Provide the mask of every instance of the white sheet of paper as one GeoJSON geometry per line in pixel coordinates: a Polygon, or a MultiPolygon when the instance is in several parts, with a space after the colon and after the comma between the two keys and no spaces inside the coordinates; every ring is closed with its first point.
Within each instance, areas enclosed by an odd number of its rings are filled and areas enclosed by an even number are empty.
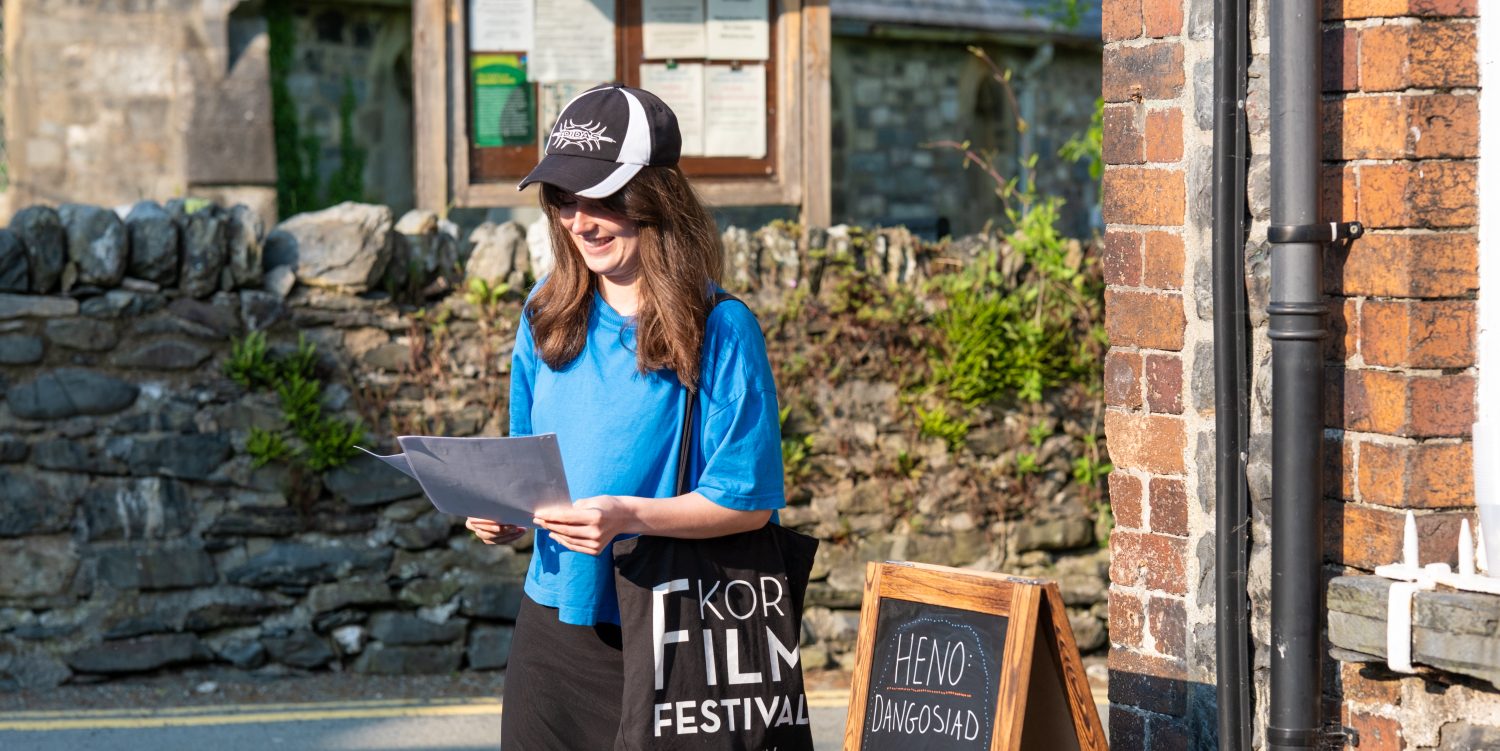
{"type": "Polygon", "coordinates": [[[648,59],[705,58],[706,31],[704,24],[704,0],[642,0],[642,26],[643,54],[648,59]]]}
{"type": "Polygon", "coordinates": [[[768,4],[763,0],[707,0],[706,40],[708,59],[721,60],[769,60],[770,42],[768,4]]]}
{"type": "Polygon", "coordinates": [[[532,46],[534,0],[470,0],[469,32],[470,40],[470,52],[529,52],[532,46]]]}
{"type": "Polygon", "coordinates": [[[746,65],[737,70],[727,66],[706,66],[704,77],[704,155],[711,157],[733,157],[764,158],[767,150],[766,74],[764,66],[746,65]]]}
{"type": "Polygon", "coordinates": [[[574,81],[606,82],[615,79],[615,4],[613,0],[547,0],[538,4],[535,13],[533,47],[528,63],[528,75],[533,82],[574,81]]]}
{"type": "Polygon", "coordinates": [[[704,66],[700,63],[680,63],[673,69],[664,64],[641,64],[640,69],[640,87],[658,95],[676,114],[682,137],[682,156],[702,156],[704,152],[703,114],[704,110],[704,66]]]}
{"type": "Polygon", "coordinates": [[[427,436],[401,436],[396,439],[403,450],[402,454],[383,456],[361,449],[417,480],[433,505],[441,511],[458,516],[483,518],[530,528],[536,512],[545,508],[571,505],[571,499],[555,433],[537,436],[462,438],[427,436]]]}

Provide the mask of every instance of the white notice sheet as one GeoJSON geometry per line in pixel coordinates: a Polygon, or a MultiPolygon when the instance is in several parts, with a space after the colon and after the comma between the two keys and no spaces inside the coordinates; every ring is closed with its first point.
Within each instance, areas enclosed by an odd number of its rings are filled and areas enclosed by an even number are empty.
{"type": "Polygon", "coordinates": [[[704,86],[704,156],[762,158],[766,156],[767,146],[766,131],[767,123],[765,67],[758,65],[746,65],[736,69],[726,65],[706,66],[704,86]]]}
{"type": "Polygon", "coordinates": [[[578,95],[598,84],[598,81],[589,82],[575,81],[558,81],[539,85],[539,105],[541,126],[549,135],[561,110],[578,95]]]}
{"type": "Polygon", "coordinates": [[[764,0],[707,0],[707,58],[717,60],[769,60],[770,46],[768,3],[764,0]]]}
{"type": "Polygon", "coordinates": [[[470,0],[469,32],[470,42],[470,52],[529,52],[532,46],[534,0],[470,0]]]}
{"type": "Polygon", "coordinates": [[[704,112],[704,66],[699,63],[683,63],[670,68],[664,64],[641,64],[640,69],[640,84],[642,88],[658,95],[676,114],[682,137],[682,156],[702,156],[704,152],[703,116],[704,112]]]}
{"type": "Polygon", "coordinates": [[[615,0],[547,0],[538,4],[535,11],[533,47],[528,72],[530,79],[537,82],[573,81],[607,82],[615,79],[615,0]]]}
{"type": "Polygon", "coordinates": [[[426,436],[402,436],[397,439],[404,453],[384,456],[361,449],[417,480],[433,505],[443,512],[459,516],[489,519],[504,523],[530,527],[536,511],[550,507],[571,505],[571,500],[555,433],[536,436],[501,438],[461,438],[426,436]]]}
{"type": "Polygon", "coordinates": [[[644,56],[649,59],[704,58],[705,52],[704,0],[642,0],[642,31],[644,56]]]}

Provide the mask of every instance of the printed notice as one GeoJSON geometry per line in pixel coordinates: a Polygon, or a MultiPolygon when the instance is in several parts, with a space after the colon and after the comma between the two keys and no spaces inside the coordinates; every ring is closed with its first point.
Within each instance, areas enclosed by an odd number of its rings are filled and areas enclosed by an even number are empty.
{"type": "Polygon", "coordinates": [[[770,51],[769,18],[769,8],[766,0],[707,0],[707,20],[706,25],[708,58],[716,60],[768,60],[770,51]]]}
{"type": "Polygon", "coordinates": [[[533,0],[470,0],[469,32],[471,52],[525,52],[531,50],[533,37],[533,0]]]}
{"type": "Polygon", "coordinates": [[[541,121],[549,134],[562,109],[578,95],[593,87],[596,83],[577,81],[562,81],[541,84],[539,97],[540,101],[541,121]]]}
{"type": "Polygon", "coordinates": [[[493,147],[531,144],[535,142],[535,110],[530,86],[527,80],[525,58],[518,55],[493,55],[481,54],[471,56],[473,83],[473,142],[476,147],[493,147]]]}
{"type": "Polygon", "coordinates": [[[662,64],[641,64],[640,69],[640,87],[658,95],[676,114],[682,137],[682,156],[702,156],[704,152],[704,65],[697,63],[683,63],[672,67],[662,64]]]}
{"type": "Polygon", "coordinates": [[[614,0],[548,0],[535,7],[534,36],[529,70],[532,80],[539,82],[576,81],[606,82],[615,79],[615,29],[614,0]]]}
{"type": "Polygon", "coordinates": [[[705,57],[706,36],[703,0],[642,0],[642,32],[644,56],[649,59],[699,58],[705,57]]]}
{"type": "Polygon", "coordinates": [[[537,436],[462,438],[427,436],[399,436],[397,440],[404,453],[384,456],[359,448],[416,480],[435,507],[444,512],[458,516],[474,517],[529,527],[536,512],[545,508],[570,505],[571,499],[555,433],[537,436]]]}
{"type": "Polygon", "coordinates": [[[748,65],[737,69],[726,66],[707,66],[704,75],[704,157],[732,157],[765,158],[767,149],[766,75],[764,66],[748,65]]]}

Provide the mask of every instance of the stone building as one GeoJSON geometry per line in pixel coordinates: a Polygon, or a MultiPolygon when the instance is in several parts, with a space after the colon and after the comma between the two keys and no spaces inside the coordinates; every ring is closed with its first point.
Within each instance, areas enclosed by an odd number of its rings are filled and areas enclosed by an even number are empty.
{"type": "Polygon", "coordinates": [[[1086,236],[1094,224],[1098,191],[1085,166],[1058,159],[1060,146],[1089,127],[1099,87],[1099,19],[1097,3],[1071,27],[1053,13],[1054,4],[1035,0],[832,0],[832,200],[834,221],[870,225],[903,225],[936,237],[947,227],[955,235],[980,231],[987,222],[1004,218],[994,179],[982,169],[965,166],[961,150],[937,142],[970,143],[970,148],[987,156],[1005,179],[1022,175],[1021,164],[1036,154],[1038,190],[1065,198],[1063,225],[1072,236],[1086,236]],[[1009,91],[993,78],[993,70],[969,50],[970,45],[983,49],[998,65],[1012,73],[1009,91]]]}
{"type": "MultiPolygon", "coordinates": [[[[1404,517],[1414,512],[1421,562],[1457,563],[1461,521],[1476,519],[1474,470],[1495,457],[1480,458],[1495,382],[1477,366],[1496,326],[1484,324],[1480,276],[1490,278],[1494,259],[1482,261],[1480,224],[1500,222],[1487,203],[1499,189],[1479,164],[1496,156],[1491,119],[1500,96],[1479,83],[1494,76],[1498,40],[1475,0],[1330,0],[1321,4],[1321,106],[1311,150],[1321,147],[1321,221],[1362,222],[1364,236],[1323,252],[1322,296],[1328,310],[1323,355],[1324,409],[1309,442],[1322,445],[1322,476],[1310,504],[1296,511],[1323,541],[1322,570],[1309,586],[1327,605],[1292,613],[1321,629],[1322,719],[1348,748],[1476,748],[1500,747],[1500,646],[1494,626],[1500,598],[1446,589],[1415,595],[1411,673],[1386,658],[1390,580],[1370,575],[1376,566],[1401,561],[1404,517]]],[[[1228,326],[1249,333],[1247,397],[1232,404],[1215,399],[1215,348],[1234,346],[1215,332],[1236,309],[1213,304],[1215,3],[1208,0],[1105,0],[1103,4],[1107,320],[1112,347],[1106,366],[1107,429],[1115,470],[1109,480],[1118,526],[1112,538],[1110,726],[1113,747],[1121,749],[1291,747],[1287,734],[1273,731],[1270,665],[1287,642],[1272,644],[1274,588],[1286,581],[1272,572],[1273,483],[1299,481],[1272,473],[1273,446],[1285,424],[1272,425],[1271,267],[1278,252],[1267,241],[1272,209],[1273,80],[1277,80],[1267,3],[1252,3],[1246,37],[1247,178],[1227,188],[1244,190],[1247,232],[1233,264],[1245,268],[1249,316],[1228,326]],[[1249,568],[1241,594],[1249,607],[1245,685],[1251,686],[1243,745],[1219,720],[1236,709],[1220,701],[1215,682],[1229,671],[1216,623],[1219,546],[1234,544],[1216,533],[1216,513],[1231,501],[1215,472],[1237,473],[1234,463],[1216,467],[1216,416],[1233,406],[1248,413],[1248,490],[1249,568]]]]}
{"type": "MultiPolygon", "coordinates": [[[[316,200],[369,200],[403,211],[412,207],[411,0],[313,0],[306,2],[159,0],[143,3],[54,4],[20,0],[6,4],[6,141],[9,182],[3,215],[36,202],[84,201],[112,205],[193,195],[228,203],[246,202],[273,219],[278,165],[273,127],[270,41],[275,13],[288,13],[290,50],[282,83],[296,108],[294,145],[316,200]],[[342,169],[356,172],[358,185],[334,187],[342,169]]],[[[908,224],[923,234],[974,232],[1002,214],[993,179],[976,169],[964,169],[960,151],[924,145],[941,140],[970,141],[1010,177],[1029,154],[1038,154],[1040,189],[1066,197],[1065,227],[1077,235],[1089,231],[1098,188],[1084,167],[1056,159],[1058,146],[1089,126],[1098,80],[1098,11],[1070,29],[1058,25],[1044,0],[912,2],[908,0],[834,0],[829,8],[835,23],[832,64],[835,221],[872,225],[908,224]],[[966,46],[978,45],[1015,73],[1010,97],[966,46]],[[1018,133],[1018,116],[1032,126],[1018,133]]]]}

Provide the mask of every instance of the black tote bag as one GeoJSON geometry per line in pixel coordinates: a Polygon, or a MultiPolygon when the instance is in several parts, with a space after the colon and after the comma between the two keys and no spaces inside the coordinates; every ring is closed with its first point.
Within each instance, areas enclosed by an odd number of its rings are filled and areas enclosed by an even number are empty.
{"type": "MultiPolygon", "coordinates": [[[[692,749],[743,749],[749,751],[811,751],[812,739],[799,650],[803,604],[818,540],[771,523],[757,530],[702,540],[642,536],[614,543],[615,580],[620,610],[625,680],[617,751],[692,749]]],[[[695,398],[689,391],[677,477],[678,495],[690,490],[686,468],[695,398]]]]}

